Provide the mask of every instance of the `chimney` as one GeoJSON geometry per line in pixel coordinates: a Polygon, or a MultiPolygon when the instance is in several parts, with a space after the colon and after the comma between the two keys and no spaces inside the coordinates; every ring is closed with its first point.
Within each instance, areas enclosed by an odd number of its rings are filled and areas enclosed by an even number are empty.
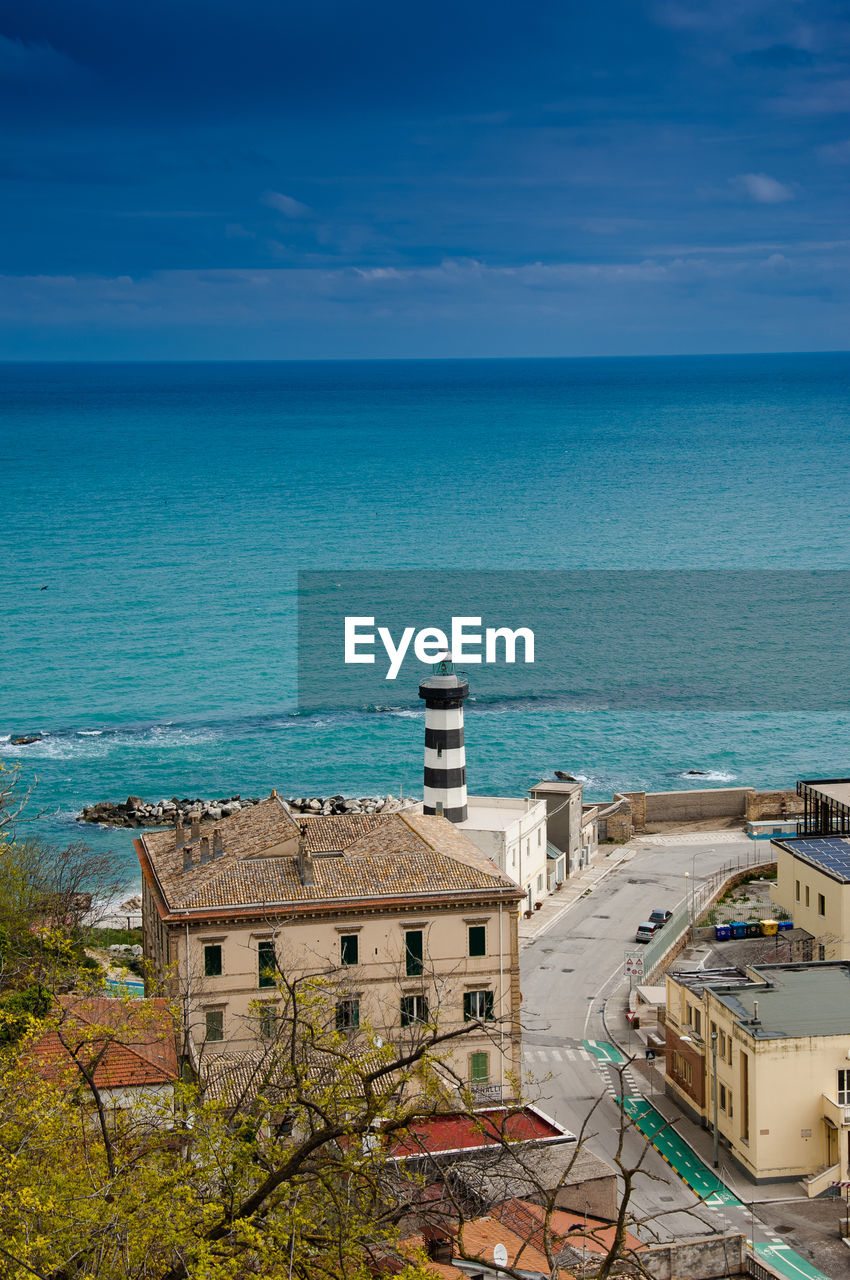
{"type": "Polygon", "coordinates": [[[753,1018],[752,1020],[756,1025],[759,1021],[759,1012],[758,1001],[754,1001],[753,1006],[753,1018]]]}
{"type": "Polygon", "coordinates": [[[200,819],[193,817],[191,821],[191,840],[197,840],[200,836],[200,819]]]}
{"type": "Polygon", "coordinates": [[[314,871],[313,858],[307,847],[305,829],[302,824],[298,840],[298,867],[300,880],[303,886],[312,886],[314,882],[314,871]]]}
{"type": "Polygon", "coordinates": [[[185,831],[181,820],[178,820],[176,825],[175,832],[176,842],[175,847],[179,849],[185,844],[185,831]]]}
{"type": "Polygon", "coordinates": [[[185,872],[191,868],[193,864],[193,853],[192,846],[186,843],[183,847],[183,863],[182,870],[185,872]]]}
{"type": "Polygon", "coordinates": [[[427,1241],[427,1253],[429,1258],[433,1261],[446,1264],[451,1265],[453,1254],[453,1245],[451,1239],[438,1237],[433,1237],[427,1241]]]}
{"type": "Polygon", "coordinates": [[[272,788],[270,795],[270,799],[275,799],[278,797],[278,793],[276,788],[272,788]]]}
{"type": "Polygon", "coordinates": [[[224,851],[221,832],[219,828],[215,828],[213,834],[212,855],[213,859],[223,856],[224,851]]]}
{"type": "Polygon", "coordinates": [[[211,860],[210,842],[208,836],[201,837],[200,846],[200,863],[205,863],[211,860]]]}

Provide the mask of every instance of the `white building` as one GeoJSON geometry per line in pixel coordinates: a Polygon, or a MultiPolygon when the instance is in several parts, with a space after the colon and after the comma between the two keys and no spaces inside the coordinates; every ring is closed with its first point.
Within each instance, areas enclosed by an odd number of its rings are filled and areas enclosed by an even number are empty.
{"type": "Polygon", "coordinates": [[[550,887],[547,869],[547,810],[545,802],[527,798],[467,796],[468,817],[457,825],[465,835],[525,891],[528,911],[547,895],[550,887]]]}

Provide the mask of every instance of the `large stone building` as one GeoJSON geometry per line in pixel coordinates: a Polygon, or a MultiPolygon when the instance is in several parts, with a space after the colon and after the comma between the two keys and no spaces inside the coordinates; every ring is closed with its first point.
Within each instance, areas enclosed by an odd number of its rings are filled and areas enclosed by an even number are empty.
{"type": "Polygon", "coordinates": [[[268,799],[217,824],[142,835],[134,842],[142,869],[144,950],[156,978],[183,1000],[190,1055],[252,1052],[270,1035],[279,996],[273,969],[295,975],[320,972],[336,976],[336,1025],[343,1030],[366,1023],[385,1038],[399,1037],[406,1026],[438,1017],[441,1030],[470,1021],[480,1024],[453,1049],[452,1068],[481,1098],[500,1098],[521,1075],[517,918],[524,894],[484,854],[444,817],[407,813],[294,818],[274,791],[268,799]]]}
{"type": "Polygon", "coordinates": [[[711,1129],[716,1106],[718,1139],[750,1178],[757,1182],[806,1178],[808,1194],[818,1194],[834,1183],[850,1180],[850,964],[840,963],[764,965],[667,975],[666,1090],[690,1115],[711,1129]]]}

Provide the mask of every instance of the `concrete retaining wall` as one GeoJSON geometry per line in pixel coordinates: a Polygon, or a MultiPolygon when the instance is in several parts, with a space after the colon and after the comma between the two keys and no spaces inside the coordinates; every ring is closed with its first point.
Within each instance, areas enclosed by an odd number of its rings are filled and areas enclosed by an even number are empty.
{"type": "Polygon", "coordinates": [[[715,818],[745,817],[750,788],[713,788],[645,794],[646,823],[669,822],[682,822],[715,818]]]}

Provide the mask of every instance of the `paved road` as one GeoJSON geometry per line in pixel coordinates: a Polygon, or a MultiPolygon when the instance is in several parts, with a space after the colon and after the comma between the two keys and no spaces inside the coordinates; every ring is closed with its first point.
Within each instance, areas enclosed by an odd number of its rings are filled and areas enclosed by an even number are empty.
{"type": "MultiPolygon", "coordinates": [[[[739,855],[752,855],[752,842],[725,832],[713,839],[709,833],[635,842],[633,855],[525,948],[521,956],[525,1065],[534,1082],[529,1092],[547,1112],[577,1134],[587,1119],[588,1147],[610,1162],[616,1150],[621,1112],[617,1097],[639,1095],[641,1084],[610,1042],[609,1026],[619,1039],[628,1036],[623,1017],[627,993],[622,974],[625,949],[633,948],[634,928],[655,908],[672,908],[685,899],[693,877],[699,882],[739,855]]],[[[783,1260],[782,1273],[795,1280],[822,1276],[755,1220],[750,1211],[702,1165],[709,1181],[700,1181],[697,1158],[684,1143],[684,1151],[648,1151],[643,1166],[652,1177],[639,1181],[633,1199],[636,1216],[646,1221],[646,1234],[662,1240],[717,1231],[742,1231],[755,1240],[757,1248],[778,1271],[783,1260]],[[671,1153],[687,1177],[689,1164],[694,1193],[674,1171],[671,1153]]],[[[645,1139],[632,1129],[625,1141],[625,1159],[635,1162],[645,1148],[645,1139]]]]}

